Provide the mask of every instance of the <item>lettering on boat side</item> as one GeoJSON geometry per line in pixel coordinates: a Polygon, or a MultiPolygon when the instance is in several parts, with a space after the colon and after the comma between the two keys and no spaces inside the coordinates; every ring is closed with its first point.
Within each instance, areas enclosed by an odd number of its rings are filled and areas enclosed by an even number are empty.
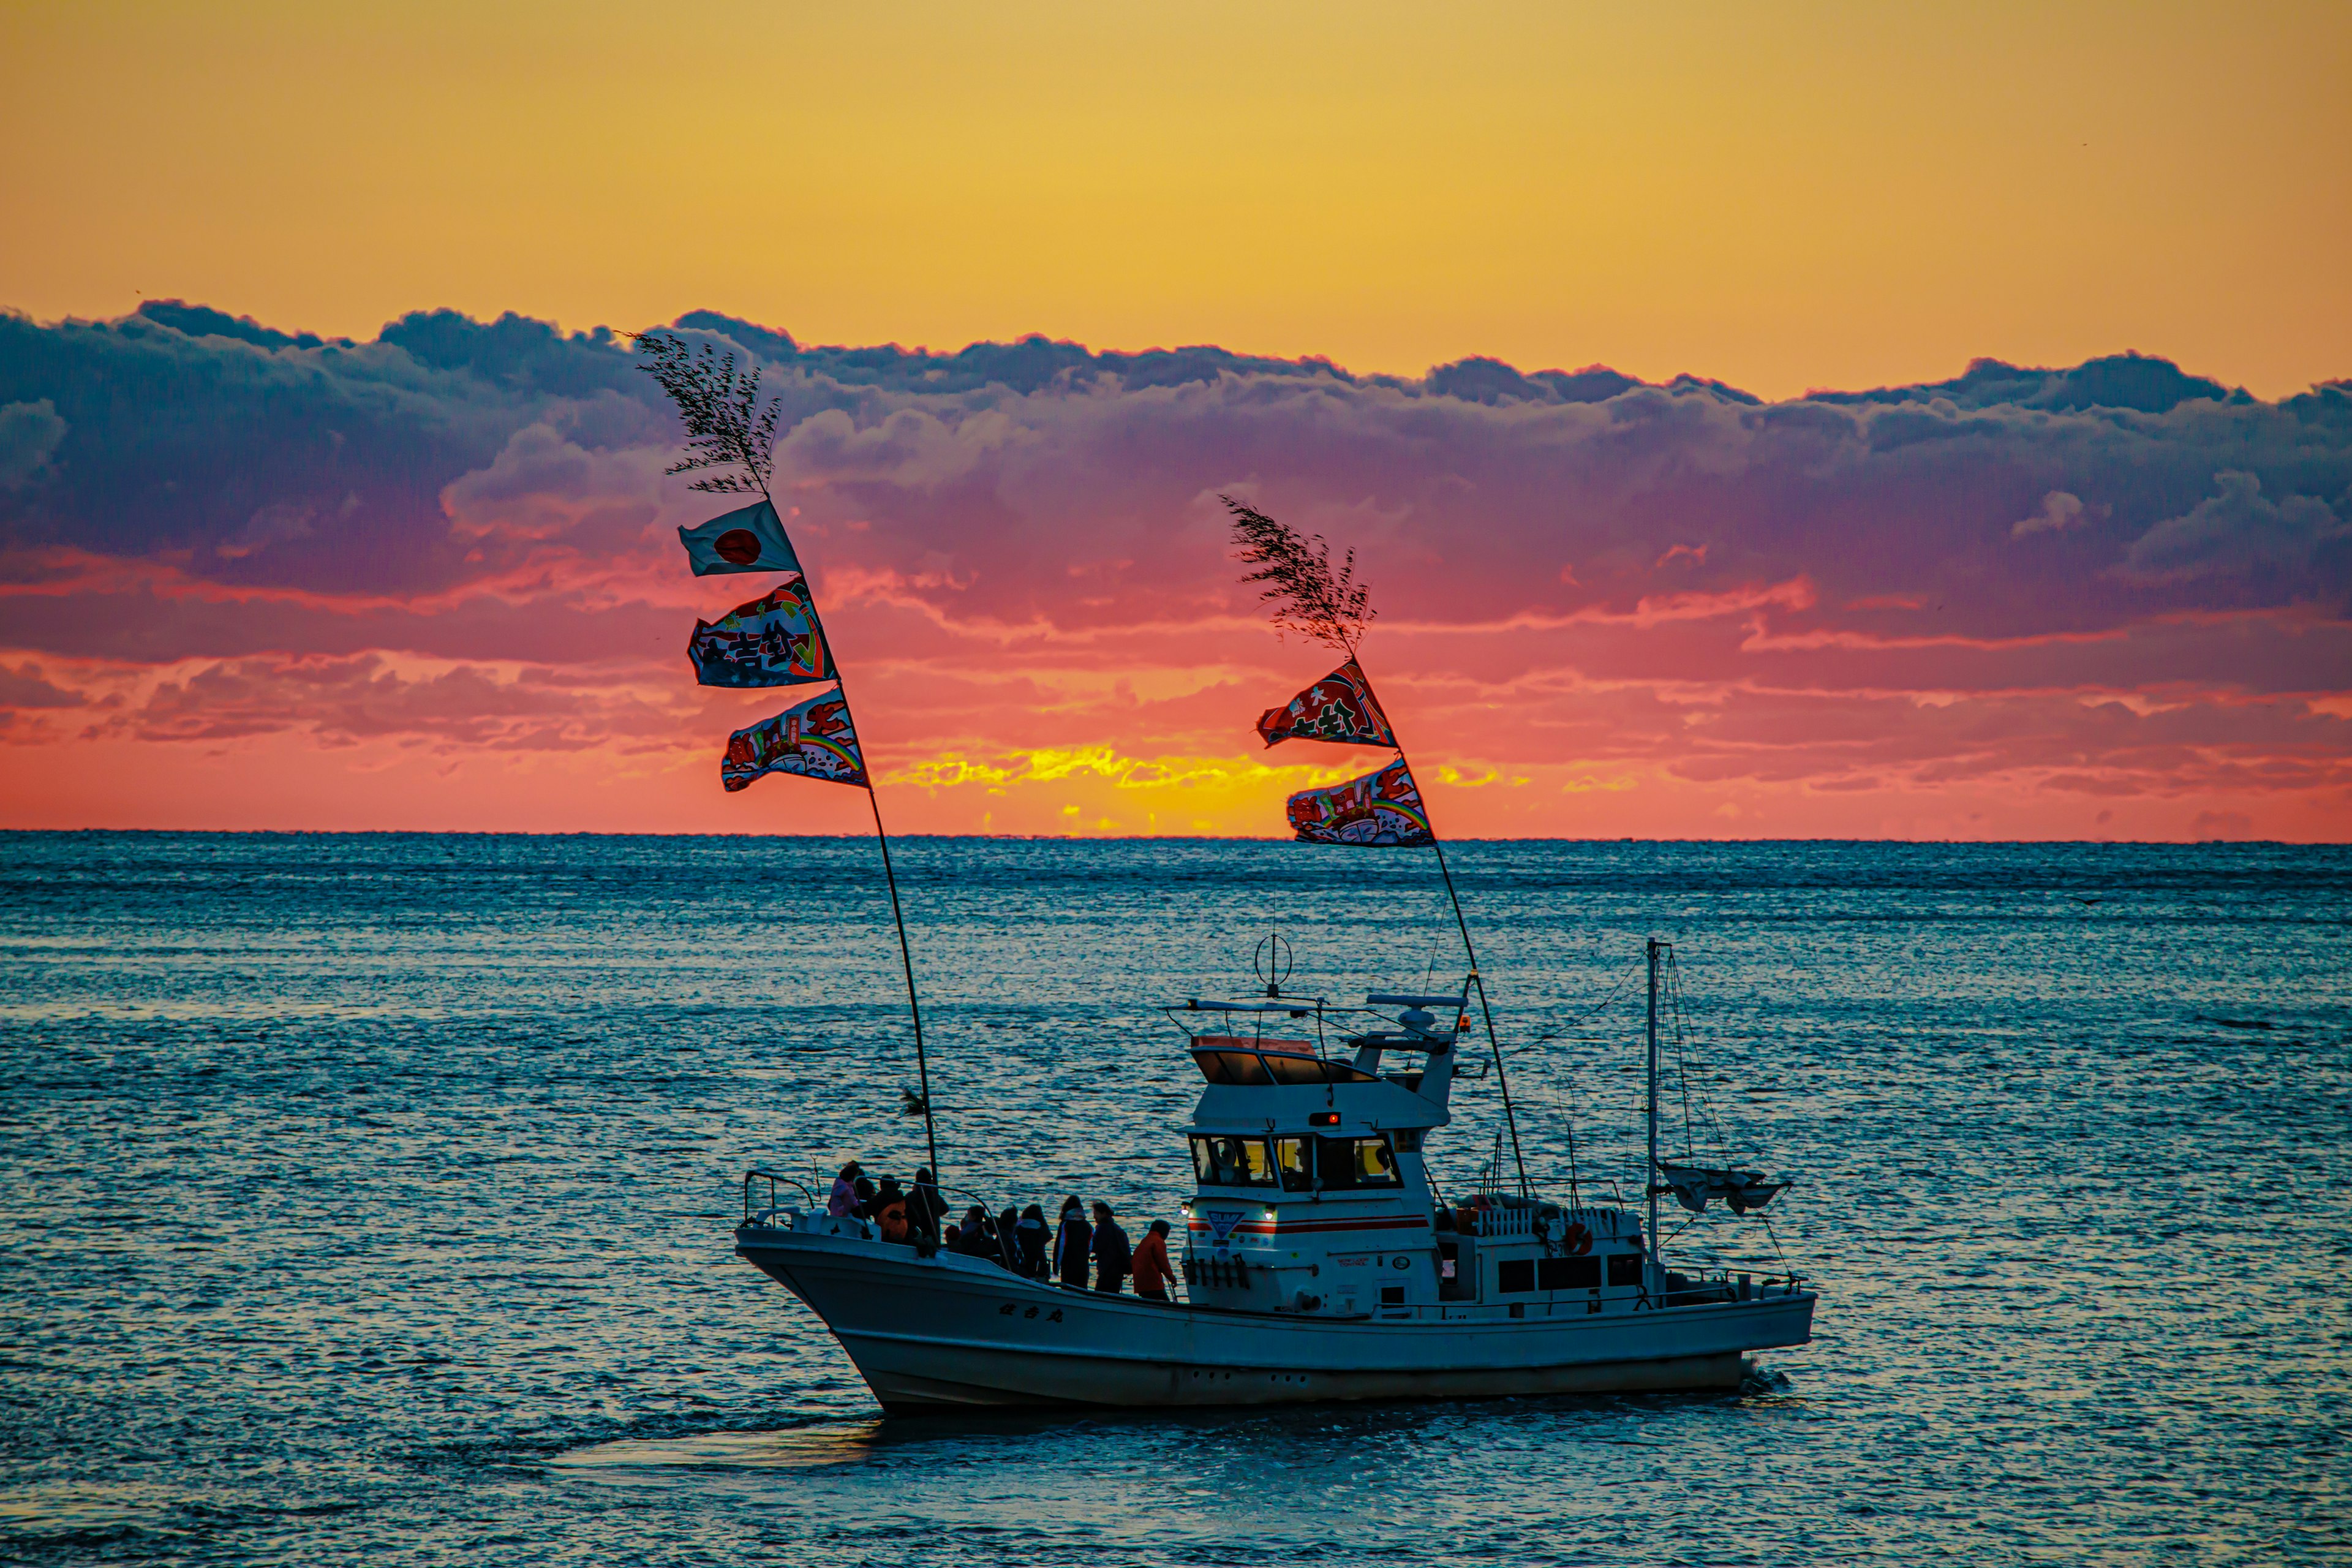
{"type": "MultiPolygon", "coordinates": [[[[1056,1324],[1064,1321],[1064,1313],[1062,1309],[1057,1308],[1045,1316],[1045,1321],[1056,1324]]],[[[1000,1308],[1000,1315],[1014,1315],[1019,1303],[1006,1300],[1000,1308]]],[[[1038,1305],[1031,1305],[1021,1315],[1025,1321],[1039,1318],[1041,1309],[1038,1305]]]]}

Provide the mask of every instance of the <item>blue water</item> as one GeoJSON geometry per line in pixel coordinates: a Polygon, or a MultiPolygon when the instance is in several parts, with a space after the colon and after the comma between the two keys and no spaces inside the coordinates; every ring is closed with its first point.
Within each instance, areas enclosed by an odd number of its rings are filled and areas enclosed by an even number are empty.
{"type": "MultiPolygon", "coordinates": [[[[1691,1104],[1706,1139],[1799,1180],[1761,1226],[1714,1218],[1674,1239],[1681,1257],[1796,1266],[1825,1292],[1812,1345],[1762,1354],[1738,1394],[1111,1417],[887,1420],[807,1310],[728,1250],[745,1165],[813,1171],[854,1153],[904,1174],[920,1154],[897,956],[869,841],[729,838],[0,835],[0,1554],[37,1562],[829,1563],[2319,1563],[2352,1559],[2352,850],[2271,847],[1473,844],[1453,853],[1505,1030],[1528,1163],[1541,1187],[1565,1189],[1570,1110],[1587,1192],[1634,1180],[1642,938],[1675,941],[1691,1104]]],[[[1171,1212],[1190,1172],[1177,1136],[1198,1081],[1158,1003],[1248,988],[1254,942],[1278,927],[1299,955],[1290,991],[1337,996],[1458,975],[1462,960],[1428,856],[1267,844],[909,840],[901,851],[950,1184],[991,1194],[1106,1196],[1134,1222],[1171,1212]]],[[[1493,1083],[1466,1085],[1434,1163],[1456,1188],[1494,1152],[1493,1083]]]]}

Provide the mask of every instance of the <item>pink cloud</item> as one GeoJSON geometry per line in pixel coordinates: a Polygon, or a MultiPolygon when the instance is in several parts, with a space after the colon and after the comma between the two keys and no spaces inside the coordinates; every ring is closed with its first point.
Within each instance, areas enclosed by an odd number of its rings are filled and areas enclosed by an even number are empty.
{"type": "MultiPolygon", "coordinates": [[[[2147,801],[2147,831],[2186,832],[2193,806],[2284,832],[2350,819],[2352,396],[2329,387],[2285,405],[2218,397],[2184,377],[2118,406],[2083,402],[2089,373],[1979,372],[1938,387],[1761,405],[1719,389],[1524,376],[1489,362],[1420,383],[1350,378],[1325,364],[1050,353],[859,359],[761,341],[787,404],[779,491],[845,663],[876,763],[945,824],[1041,810],[1058,789],[1184,816],[1194,799],[1220,831],[1274,830],[1280,791],[1332,757],[1254,759],[1248,721],[1328,662],[1266,635],[1226,555],[1223,490],[1359,549],[1384,613],[1364,653],[1393,712],[1469,821],[1509,831],[1590,831],[1662,821],[1816,824],[1809,800],[1867,800],[1877,825],[1947,822],[1963,795],[1978,818],[2079,832],[2075,799],[2147,801]]],[[[581,765],[698,776],[729,730],[782,704],[782,694],[702,691],[686,672],[685,631],[764,584],[686,576],[672,531],[716,509],[664,478],[669,426],[610,342],[437,318],[366,346],[236,342],[140,324],[0,330],[0,373],[26,331],[64,333],[47,363],[148,358],[229,385],[212,437],[123,436],[150,470],[112,489],[79,489],[81,439],[110,415],[74,380],[0,393],[56,409],[45,467],[0,510],[0,764],[21,780],[79,747],[417,752],[444,760],[568,754],[581,765]]],[[[205,413],[173,404],[154,423],[199,426],[205,413]]]]}

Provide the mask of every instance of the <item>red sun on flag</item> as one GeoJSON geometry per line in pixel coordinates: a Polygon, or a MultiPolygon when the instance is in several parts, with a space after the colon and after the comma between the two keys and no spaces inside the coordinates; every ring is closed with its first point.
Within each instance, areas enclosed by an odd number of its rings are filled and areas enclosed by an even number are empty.
{"type": "Polygon", "coordinates": [[[740,566],[751,565],[761,557],[761,543],[754,533],[745,529],[731,529],[719,536],[712,547],[719,557],[732,564],[740,566]]]}

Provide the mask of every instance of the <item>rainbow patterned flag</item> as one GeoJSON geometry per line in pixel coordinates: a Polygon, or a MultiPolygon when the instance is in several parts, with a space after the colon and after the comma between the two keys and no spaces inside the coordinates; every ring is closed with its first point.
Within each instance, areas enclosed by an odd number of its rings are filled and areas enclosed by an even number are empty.
{"type": "Polygon", "coordinates": [[[722,784],[728,792],[740,791],[767,773],[785,773],[861,786],[868,781],[845,700],[838,689],[807,700],[774,717],[733,733],[720,768],[722,784]]]}
{"type": "Polygon", "coordinates": [[[1435,843],[1425,808],[1405,763],[1402,759],[1374,773],[1330,788],[1304,791],[1288,797],[1287,817],[1298,842],[1376,847],[1422,847],[1435,843]]]}
{"type": "Polygon", "coordinates": [[[1286,708],[1267,710],[1258,721],[1257,729],[1268,747],[1289,738],[1394,747],[1396,743],[1391,730],[1357,662],[1351,658],[1339,668],[1298,694],[1286,708]]]}
{"type": "Polygon", "coordinates": [[[697,620],[688,648],[699,685],[746,688],[786,686],[836,679],[805,579],[794,577],[762,597],[737,607],[713,624],[697,620]]]}

